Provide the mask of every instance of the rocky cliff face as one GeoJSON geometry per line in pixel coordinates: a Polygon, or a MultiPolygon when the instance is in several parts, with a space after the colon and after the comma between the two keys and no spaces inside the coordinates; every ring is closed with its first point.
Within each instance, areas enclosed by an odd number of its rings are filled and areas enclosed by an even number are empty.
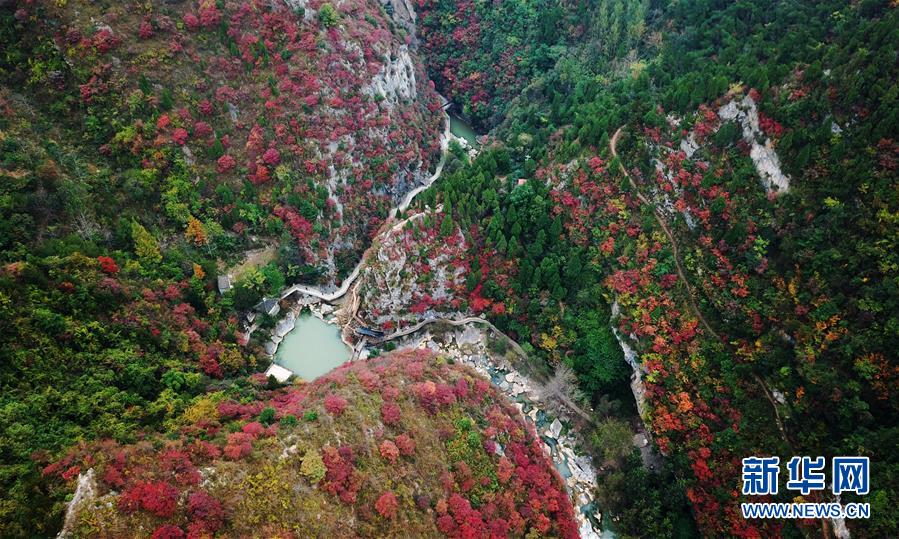
{"type": "Polygon", "coordinates": [[[96,150],[115,159],[120,169],[132,167],[163,180],[174,167],[183,165],[186,184],[159,186],[165,197],[151,212],[161,215],[160,226],[182,229],[193,217],[225,235],[270,235],[279,227],[295,238],[297,256],[332,278],[339,272],[340,260],[357,256],[388,209],[430,172],[439,156],[439,136],[443,127],[441,99],[429,84],[414,50],[407,43],[407,34],[390,17],[410,18],[403,5],[391,16],[377,0],[352,0],[332,4],[318,0],[258,1],[216,3],[205,1],[146,5],[131,2],[109,5],[79,2],[36,2],[17,12],[22,22],[22,46],[42,68],[32,76],[43,79],[41,101],[63,100],[73,105],[71,119],[76,126],[91,125],[96,150]],[[247,181],[250,187],[238,206],[232,201],[247,181]]]}

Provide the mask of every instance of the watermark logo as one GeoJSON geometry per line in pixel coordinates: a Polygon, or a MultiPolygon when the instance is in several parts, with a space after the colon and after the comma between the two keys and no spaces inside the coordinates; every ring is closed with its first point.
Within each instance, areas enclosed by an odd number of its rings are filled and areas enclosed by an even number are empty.
{"type": "MultiPolygon", "coordinates": [[[[782,519],[801,518],[870,518],[870,503],[848,503],[842,506],[837,500],[824,503],[785,503],[765,502],[740,504],[744,518],[777,518],[782,519]]],[[[870,490],[870,461],[868,457],[852,456],[839,456],[832,459],[830,471],[831,491],[835,496],[845,493],[867,495],[870,490]]],[[[749,496],[772,496],[777,494],[780,470],[780,457],[760,457],[754,456],[742,459],[742,494],[749,496]]],[[[787,474],[786,489],[807,496],[812,492],[827,490],[826,457],[794,456],[786,464],[787,474]]]]}
{"type": "Polygon", "coordinates": [[[775,495],[778,491],[778,477],[780,470],[779,464],[780,462],[780,457],[749,457],[742,460],[743,466],[742,470],[743,478],[742,494],[746,495],[775,495]]]}
{"type": "Polygon", "coordinates": [[[814,490],[821,490],[825,489],[825,461],[824,457],[817,457],[814,461],[811,457],[805,456],[799,457],[794,455],[787,464],[789,475],[789,479],[786,485],[787,489],[794,490],[798,490],[803,496],[807,495],[814,490]]]}
{"type": "Polygon", "coordinates": [[[832,490],[833,494],[839,495],[845,492],[851,492],[860,495],[865,495],[869,493],[869,457],[834,457],[832,464],[833,481],[832,490]]]}

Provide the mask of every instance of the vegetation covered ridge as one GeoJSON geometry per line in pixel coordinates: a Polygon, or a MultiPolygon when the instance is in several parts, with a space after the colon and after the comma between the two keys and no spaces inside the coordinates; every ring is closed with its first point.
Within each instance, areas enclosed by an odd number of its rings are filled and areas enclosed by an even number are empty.
{"type": "Polygon", "coordinates": [[[453,365],[427,351],[403,350],[366,361],[348,363],[311,383],[270,390],[258,375],[247,383],[198,397],[164,434],[149,436],[134,444],[118,444],[110,440],[84,444],[44,471],[60,489],[77,484],[81,494],[66,520],[63,536],[139,537],[266,536],[342,537],[425,536],[470,537],[578,536],[572,508],[561,481],[533,429],[497,389],[467,366],[453,365]]]}

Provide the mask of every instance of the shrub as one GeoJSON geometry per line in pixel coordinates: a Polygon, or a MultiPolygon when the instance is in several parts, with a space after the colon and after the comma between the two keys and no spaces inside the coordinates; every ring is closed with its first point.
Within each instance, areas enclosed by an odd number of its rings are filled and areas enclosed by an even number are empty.
{"type": "Polygon", "coordinates": [[[152,535],[152,539],[180,539],[185,537],[183,530],[177,526],[167,524],[161,526],[154,531],[152,535]]]}
{"type": "Polygon", "coordinates": [[[382,420],[387,425],[397,425],[400,423],[401,415],[401,410],[397,404],[390,402],[386,402],[382,404],[381,410],[382,420]]]}
{"type": "Polygon", "coordinates": [[[326,3],[321,6],[318,13],[321,24],[324,28],[330,28],[334,26],[338,23],[339,17],[334,7],[330,4],[326,3]]]}
{"type": "Polygon", "coordinates": [[[389,461],[391,463],[395,463],[399,456],[400,452],[396,445],[390,440],[385,440],[380,444],[379,451],[382,457],[389,461]]]}
{"type": "Polygon", "coordinates": [[[269,406],[262,410],[258,417],[260,423],[267,426],[272,424],[275,419],[276,410],[272,407],[269,406]]]}
{"type": "Polygon", "coordinates": [[[401,455],[405,456],[409,456],[413,455],[416,447],[415,441],[405,433],[397,436],[394,442],[399,451],[401,455]]]}
{"type": "Polygon", "coordinates": [[[127,512],[132,512],[141,509],[161,518],[171,518],[174,514],[178,502],[179,492],[175,487],[163,481],[142,481],[125,490],[118,502],[120,510],[127,512]]]}
{"type": "Polygon", "coordinates": [[[115,260],[110,257],[106,256],[98,256],[98,262],[100,263],[101,271],[109,275],[113,275],[119,272],[119,268],[116,263],[115,260]]]}
{"type": "Polygon", "coordinates": [[[343,413],[347,406],[347,401],[341,397],[336,395],[329,395],[324,400],[324,407],[328,413],[335,417],[339,417],[343,413]]]}
{"type": "Polygon", "coordinates": [[[220,502],[205,491],[202,490],[191,493],[188,499],[188,510],[192,518],[203,521],[204,527],[210,531],[217,531],[220,527],[225,515],[224,511],[220,502]]]}
{"type": "Polygon", "coordinates": [[[387,519],[392,519],[396,515],[398,508],[398,502],[396,497],[392,491],[385,491],[378,499],[375,504],[375,508],[381,516],[387,519]]]}
{"type": "Polygon", "coordinates": [[[302,460],[300,472],[314,484],[318,483],[325,477],[327,470],[321,455],[318,451],[313,449],[306,452],[302,460]]]}

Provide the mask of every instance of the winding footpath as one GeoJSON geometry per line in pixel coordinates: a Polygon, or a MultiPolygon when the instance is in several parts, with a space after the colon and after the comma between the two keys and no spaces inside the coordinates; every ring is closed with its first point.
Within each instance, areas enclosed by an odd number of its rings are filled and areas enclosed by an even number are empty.
{"type": "Polygon", "coordinates": [[[720,336],[709,324],[699,309],[695,299],[695,293],[687,278],[681,263],[678,245],[671,231],[657,207],[646,198],[639,189],[635,181],[623,165],[617,151],[617,142],[625,126],[623,126],[617,129],[610,141],[609,146],[613,158],[617,158],[620,171],[626,178],[638,198],[643,204],[652,208],[655,219],[668,238],[672,251],[677,274],[686,287],[688,300],[694,314],[706,330],[718,340],[723,340],[720,336]]]}
{"type": "Polygon", "coordinates": [[[332,292],[324,292],[320,287],[298,284],[288,287],[280,293],[280,299],[282,300],[295,293],[311,296],[319,299],[327,303],[333,303],[344,296],[358,277],[368,258],[371,251],[378,243],[378,239],[393,232],[397,228],[391,223],[401,211],[405,211],[417,195],[429,188],[441,175],[444,167],[451,136],[450,129],[450,116],[444,111],[445,128],[440,140],[441,156],[433,174],[421,185],[407,193],[398,206],[393,208],[372,241],[349,276],[343,281],[338,289],[332,292]]]}
{"type": "MultiPolygon", "coordinates": [[[[610,141],[609,146],[612,156],[618,159],[619,170],[624,174],[639,200],[645,205],[652,207],[655,219],[668,238],[672,251],[677,273],[686,288],[688,301],[694,315],[708,332],[727,347],[728,344],[709,324],[699,309],[695,297],[695,292],[687,278],[681,263],[678,245],[671,230],[668,226],[658,208],[643,195],[633,178],[623,165],[617,151],[617,143],[625,126],[621,126],[616,131],[610,141]]],[[[762,390],[773,409],[776,423],[784,441],[792,449],[793,445],[782,422],[776,401],[767,385],[761,377],[753,372],[753,378],[762,390]]]]}

